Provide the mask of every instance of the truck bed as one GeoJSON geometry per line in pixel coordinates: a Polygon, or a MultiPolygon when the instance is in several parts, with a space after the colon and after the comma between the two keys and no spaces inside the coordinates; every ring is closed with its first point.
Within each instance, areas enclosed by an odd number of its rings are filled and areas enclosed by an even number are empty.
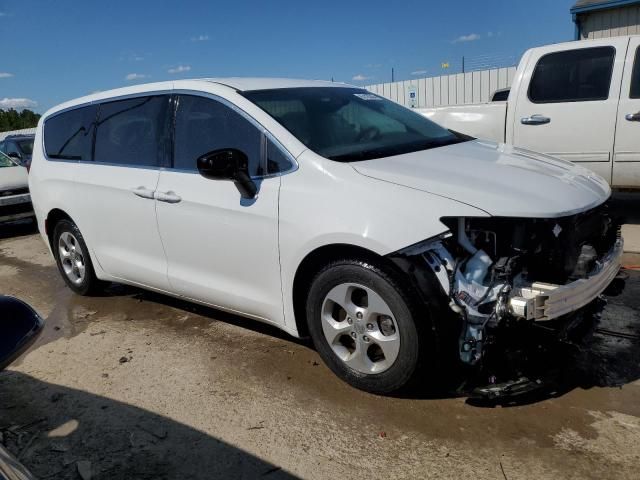
{"type": "Polygon", "coordinates": [[[500,143],[505,141],[505,131],[507,107],[507,102],[492,102],[494,103],[473,104],[428,108],[418,108],[416,111],[442,126],[449,129],[478,138],[495,141],[500,143]]]}

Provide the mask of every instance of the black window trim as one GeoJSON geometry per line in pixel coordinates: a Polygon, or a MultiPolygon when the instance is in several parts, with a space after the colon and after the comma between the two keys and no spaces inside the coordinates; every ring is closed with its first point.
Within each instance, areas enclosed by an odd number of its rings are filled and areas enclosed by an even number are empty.
{"type": "Polygon", "coordinates": [[[637,86],[638,92],[633,96],[634,90],[634,86],[633,82],[637,74],[640,81],[640,44],[636,49],[635,54],[633,58],[633,64],[632,68],[629,89],[629,94],[628,92],[629,99],[634,100],[640,99],[640,85],[637,86]]]}
{"type": "MultiPolygon", "coordinates": [[[[95,151],[96,132],[97,128],[94,128],[92,143],[92,160],[86,160],[64,159],[50,158],[46,153],[45,142],[46,123],[51,119],[68,112],[91,106],[96,106],[96,117],[93,124],[97,124],[99,117],[101,105],[108,103],[152,96],[165,96],[172,97],[173,90],[155,90],[104,98],[98,100],[94,100],[78,104],[62,109],[48,116],[44,120],[42,130],[42,149],[45,160],[53,162],[92,164],[98,165],[151,170],[158,170],[167,169],[167,166],[151,166],[105,162],[97,162],[93,160],[95,151]]],[[[173,139],[173,125],[171,123],[169,134],[173,139]]],[[[172,152],[168,163],[171,165],[173,161],[172,152]]],[[[172,114],[170,105],[170,115],[172,114]]]]}
{"type": "MultiPolygon", "coordinates": [[[[256,176],[251,176],[252,179],[266,179],[280,176],[295,172],[299,167],[297,160],[271,132],[267,129],[257,120],[237,105],[226,99],[218,95],[203,91],[183,89],[178,89],[173,91],[176,100],[173,112],[172,127],[172,142],[175,147],[175,126],[178,103],[177,98],[182,95],[186,95],[202,97],[217,101],[236,112],[258,129],[261,134],[261,150],[263,167],[265,172],[267,172],[266,164],[267,160],[266,155],[266,151],[267,139],[272,141],[272,142],[290,162],[291,167],[284,171],[256,176]]],[[[175,148],[173,148],[171,158],[171,170],[176,172],[194,174],[198,174],[197,170],[179,169],[173,169],[175,148]]]]}
{"type": "Polygon", "coordinates": [[[527,90],[527,98],[531,103],[544,105],[545,104],[573,103],[602,101],[608,101],[611,95],[611,88],[617,54],[617,50],[615,46],[611,45],[603,45],[601,46],[595,46],[569,49],[556,51],[547,53],[540,57],[536,63],[529,81],[529,84],[527,90]],[[572,51],[591,50],[594,49],[607,49],[613,51],[612,66],[609,81],[609,88],[606,97],[602,98],[578,99],[574,100],[552,101],[534,101],[531,97],[531,86],[538,66],[543,59],[551,55],[572,51]]]}
{"type": "Polygon", "coordinates": [[[43,155],[47,161],[55,162],[93,164],[99,165],[152,170],[164,170],[192,174],[198,174],[197,170],[174,169],[175,134],[176,118],[179,95],[187,95],[203,97],[219,102],[235,111],[247,120],[261,132],[261,150],[263,154],[262,161],[266,164],[266,139],[270,140],[290,162],[291,168],[280,172],[251,177],[255,179],[264,179],[276,177],[295,172],[299,167],[297,160],[276,137],[254,118],[238,106],[218,95],[203,91],[183,89],[165,90],[149,91],[118,96],[85,102],[68,107],[55,112],[44,119],[41,138],[43,155]],[[67,112],[95,105],[96,109],[95,124],[99,118],[101,104],[150,96],[169,96],[169,112],[170,118],[169,122],[170,152],[164,157],[168,165],[156,166],[133,165],[120,163],[98,162],[93,160],[95,152],[96,128],[94,128],[92,143],[92,160],[56,159],[48,157],[45,146],[45,138],[46,124],[49,120],[67,112]]]}

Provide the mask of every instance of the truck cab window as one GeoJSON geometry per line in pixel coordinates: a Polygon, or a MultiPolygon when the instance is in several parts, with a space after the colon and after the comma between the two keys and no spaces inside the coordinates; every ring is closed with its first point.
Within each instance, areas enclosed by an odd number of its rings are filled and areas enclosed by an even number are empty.
{"type": "Polygon", "coordinates": [[[630,95],[630,99],[640,99],[640,46],[636,51],[632,76],[631,82],[630,95]]]}
{"type": "Polygon", "coordinates": [[[595,101],[608,99],[615,55],[615,47],[596,47],[556,52],[545,55],[538,61],[531,80],[528,94],[532,103],[553,103],[595,101]]]}

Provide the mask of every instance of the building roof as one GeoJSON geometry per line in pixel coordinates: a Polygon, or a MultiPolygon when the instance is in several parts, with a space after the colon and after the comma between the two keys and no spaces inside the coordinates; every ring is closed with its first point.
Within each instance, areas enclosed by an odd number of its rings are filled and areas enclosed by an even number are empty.
{"type": "Polygon", "coordinates": [[[591,11],[605,9],[609,9],[629,5],[636,4],[640,4],[640,0],[578,0],[571,9],[571,13],[578,13],[591,11]]]}

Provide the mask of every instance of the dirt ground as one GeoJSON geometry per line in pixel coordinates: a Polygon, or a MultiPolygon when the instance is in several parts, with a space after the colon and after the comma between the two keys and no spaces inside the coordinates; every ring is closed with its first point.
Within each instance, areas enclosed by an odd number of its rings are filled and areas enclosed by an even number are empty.
{"type": "MultiPolygon", "coordinates": [[[[401,398],[378,397],[355,390],[337,379],[308,345],[258,323],[134,289],[114,286],[103,297],[85,298],[74,295],[64,285],[40,237],[26,224],[0,232],[0,278],[3,294],[15,295],[31,304],[47,320],[45,334],[25,357],[0,376],[0,440],[40,478],[79,479],[78,467],[96,479],[325,478],[443,478],[518,479],[596,478],[637,479],[640,453],[640,272],[629,270],[625,289],[610,296],[587,346],[558,367],[570,372],[554,390],[509,406],[477,404],[453,393],[432,399],[418,394],[401,398]]],[[[628,255],[624,261],[640,266],[638,256],[628,255]]]]}

